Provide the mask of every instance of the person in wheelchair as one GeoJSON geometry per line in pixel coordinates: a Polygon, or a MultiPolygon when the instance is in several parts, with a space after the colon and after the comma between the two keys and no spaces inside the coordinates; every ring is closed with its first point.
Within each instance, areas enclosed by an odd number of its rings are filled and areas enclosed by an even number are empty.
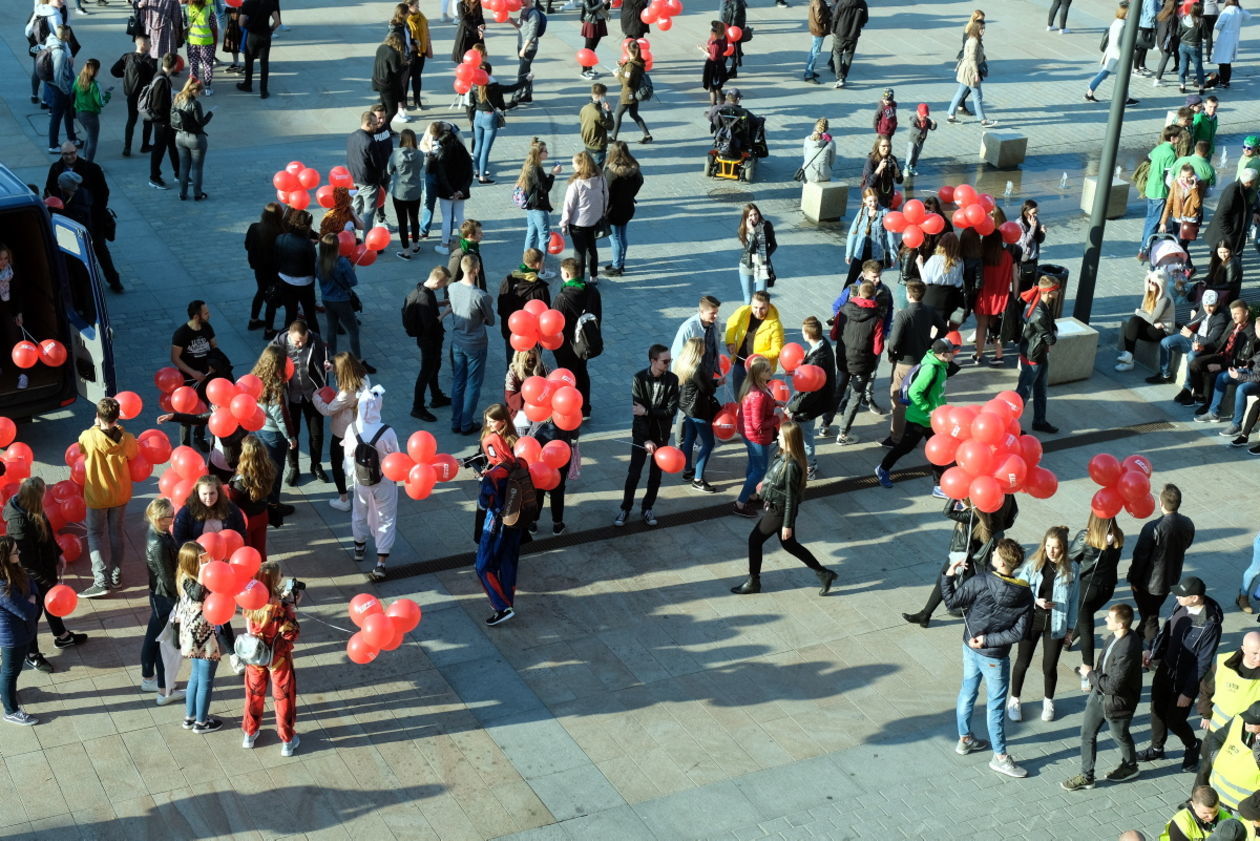
{"type": "Polygon", "coordinates": [[[739,159],[746,153],[756,157],[766,157],[768,153],[765,139],[764,118],[758,117],[742,106],[742,95],[738,88],[728,88],[725,93],[725,101],[708,109],[710,132],[714,135],[714,146],[719,156],[729,159],[739,159]]]}

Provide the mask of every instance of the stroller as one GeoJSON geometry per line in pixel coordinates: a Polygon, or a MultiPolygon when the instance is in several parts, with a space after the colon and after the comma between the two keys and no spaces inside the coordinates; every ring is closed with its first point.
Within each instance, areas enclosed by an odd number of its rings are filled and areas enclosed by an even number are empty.
{"type": "Polygon", "coordinates": [[[757,117],[747,110],[737,105],[726,105],[718,109],[713,115],[714,146],[707,154],[704,166],[704,174],[708,177],[715,177],[752,183],[755,172],[757,158],[768,157],[765,135],[764,118],[757,117]]]}
{"type": "Polygon", "coordinates": [[[1197,308],[1204,286],[1204,281],[1191,282],[1194,271],[1187,252],[1183,249],[1175,235],[1155,232],[1146,241],[1144,249],[1148,255],[1150,270],[1167,273],[1175,312],[1175,320],[1178,325],[1187,323],[1190,319],[1190,312],[1197,308]]]}

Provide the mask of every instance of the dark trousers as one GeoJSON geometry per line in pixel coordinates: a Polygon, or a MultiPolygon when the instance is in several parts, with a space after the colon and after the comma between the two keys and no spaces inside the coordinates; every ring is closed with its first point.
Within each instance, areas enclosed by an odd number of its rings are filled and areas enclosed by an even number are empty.
{"type": "Polygon", "coordinates": [[[393,198],[392,200],[398,222],[398,233],[401,244],[404,249],[408,248],[411,242],[419,243],[420,235],[420,226],[419,215],[420,199],[408,200],[393,198]]]}
{"type": "Polygon", "coordinates": [[[64,93],[50,83],[46,83],[47,97],[45,101],[49,104],[49,122],[48,126],[49,147],[54,148],[60,146],[60,128],[64,124],[67,141],[77,141],[74,122],[75,112],[72,96],[64,93]]]}
{"type": "Polygon", "coordinates": [[[283,328],[287,328],[298,317],[299,307],[302,315],[309,325],[317,325],[317,311],[314,282],[301,286],[285,282],[281,279],[280,284],[285,312],[283,328]]]}
{"type": "Polygon", "coordinates": [[[1074,633],[1079,642],[1082,664],[1095,667],[1094,617],[1097,611],[1109,601],[1114,593],[1116,581],[1095,581],[1095,576],[1091,574],[1082,574],[1080,582],[1081,603],[1078,610],[1076,627],[1074,633]]]}
{"type": "Polygon", "coordinates": [[[750,532],[748,539],[749,561],[749,576],[758,577],[762,568],[764,544],[772,537],[778,534],[782,548],[809,568],[818,571],[823,569],[815,556],[795,539],[795,528],[791,538],[784,540],[781,535],[783,524],[783,513],[772,507],[766,510],[750,532]]]}
{"type": "MultiPolygon", "coordinates": [[[[66,627],[62,618],[55,616],[49,612],[45,605],[44,612],[48,625],[50,631],[57,637],[65,635],[67,631],[66,627]]],[[[28,655],[36,655],[40,653],[38,642],[38,630],[30,641],[28,655]]],[[[57,583],[56,581],[40,581],[40,588],[45,592],[57,583]]]]}
{"type": "Polygon", "coordinates": [[[120,276],[114,264],[111,253],[108,247],[108,243],[104,236],[93,237],[93,248],[109,286],[116,288],[121,286],[120,276]]]}
{"type": "Polygon", "coordinates": [[[165,627],[175,604],[174,600],[151,593],[149,599],[151,611],[141,649],[141,676],[146,679],[156,676],[159,689],[166,689],[164,666],[157,637],[165,627]]]}
{"type": "Polygon", "coordinates": [[[571,224],[568,227],[572,244],[579,267],[587,278],[598,278],[598,256],[595,232],[595,226],[583,226],[571,224]]]}
{"type": "Polygon", "coordinates": [[[847,400],[840,423],[841,432],[847,434],[850,430],[861,404],[863,396],[869,395],[873,381],[873,372],[850,373],[847,385],[847,400]]]}
{"type": "MultiPolygon", "coordinates": [[[[312,466],[320,464],[322,459],[324,428],[324,419],[311,401],[305,400],[301,402],[289,402],[288,406],[290,418],[293,425],[293,437],[299,439],[303,418],[307,424],[308,434],[308,450],[312,466]]],[[[286,456],[288,467],[297,469],[299,449],[288,449],[286,456]]]]}
{"type": "Polygon", "coordinates": [[[1193,700],[1183,707],[1177,705],[1178,693],[1173,686],[1171,677],[1163,666],[1157,669],[1152,682],[1150,694],[1151,702],[1151,748],[1163,749],[1169,731],[1176,735],[1187,749],[1196,745],[1198,741],[1193,729],[1187,720],[1194,707],[1193,700]]]}
{"type": "Polygon", "coordinates": [[[642,511],[653,508],[662,478],[662,471],[654,458],[649,456],[644,447],[645,441],[634,438],[621,507],[625,512],[632,509],[635,495],[645,462],[650,462],[647,489],[642,501],[642,511]]]}
{"type": "Polygon", "coordinates": [[[528,102],[532,101],[532,81],[525,80],[525,76],[529,74],[533,62],[536,56],[537,49],[526,52],[519,60],[517,72],[517,83],[521,85],[513,96],[511,101],[514,103],[523,101],[528,102]]]}
{"type": "Polygon", "coordinates": [[[579,357],[574,353],[570,344],[566,342],[553,352],[553,357],[558,367],[566,368],[574,374],[577,390],[583,395],[583,414],[589,416],[591,408],[591,394],[590,379],[587,367],[587,361],[579,357]]]}
{"type": "Polygon", "coordinates": [[[1047,26],[1054,26],[1054,19],[1057,11],[1059,17],[1058,28],[1063,29],[1066,25],[1066,21],[1069,8],[1071,4],[1072,0],[1052,0],[1047,20],[1047,26]]]}
{"type": "Polygon", "coordinates": [[[1223,354],[1202,354],[1194,356],[1188,363],[1193,395],[1201,402],[1210,403],[1214,395],[1217,372],[1210,371],[1208,365],[1219,365],[1222,370],[1227,370],[1231,364],[1229,358],[1223,354]]]}
{"type": "Polygon", "coordinates": [[[249,87],[252,83],[254,61],[256,57],[259,62],[259,90],[264,93],[268,91],[269,64],[269,55],[271,44],[270,37],[262,37],[251,32],[246,40],[245,56],[244,84],[249,87]]]}
{"type": "Polygon", "coordinates": [[[1230,83],[1232,75],[1232,63],[1224,63],[1218,65],[1219,77],[1219,83],[1224,86],[1228,86],[1230,83]]]}
{"type": "Polygon", "coordinates": [[[266,301],[266,291],[281,282],[272,269],[255,269],[256,292],[251,303],[250,320],[257,320],[260,313],[265,311],[264,322],[265,328],[269,330],[274,329],[274,319],[278,306],[275,298],[271,301],[266,301]]]}
{"type": "MultiPolygon", "coordinates": [[[[124,130],[124,150],[130,152],[132,148],[135,127],[139,119],[138,108],[138,101],[141,90],[137,90],[126,98],[127,112],[127,118],[124,130]]],[[[147,120],[142,120],[142,149],[149,146],[152,132],[152,124],[147,120]]]]}
{"type": "Polygon", "coordinates": [[[412,408],[413,411],[425,408],[425,392],[427,388],[432,398],[436,399],[442,395],[438,380],[441,362],[442,350],[442,345],[440,341],[434,343],[418,343],[420,352],[420,366],[414,389],[412,408]]]}
{"type": "Polygon", "coordinates": [[[646,123],[639,114],[638,107],[638,101],[630,103],[619,103],[615,114],[614,123],[613,138],[615,140],[620,131],[623,115],[628,112],[635,123],[643,131],[644,135],[649,135],[650,131],[646,123]]]}
{"type": "Polygon", "coordinates": [[[1063,638],[1052,638],[1049,626],[1049,617],[1047,617],[1045,630],[1038,632],[1030,632],[1030,636],[1018,643],[1017,656],[1012,668],[1011,687],[1011,697],[1018,698],[1021,693],[1025,676],[1039,641],[1043,646],[1043,677],[1044,685],[1043,698],[1053,698],[1057,683],[1057,667],[1063,644],[1063,638]]]}
{"type": "Polygon", "coordinates": [[[1162,606],[1167,598],[1167,594],[1157,595],[1150,594],[1136,587],[1132,587],[1132,595],[1140,617],[1139,624],[1135,630],[1139,631],[1142,635],[1148,648],[1157,634],[1162,606]]]}
{"type": "Polygon", "coordinates": [[[347,494],[346,477],[344,469],[344,453],[343,438],[331,434],[330,439],[330,465],[333,481],[339,495],[347,494]]]}
{"type": "Polygon", "coordinates": [[[16,712],[19,708],[17,693],[17,680],[24,666],[30,645],[24,643],[16,646],[0,648],[0,702],[6,715],[16,712]]]}
{"type": "Polygon", "coordinates": [[[1129,732],[1131,717],[1107,719],[1104,714],[1104,696],[1095,690],[1088,696],[1081,727],[1081,774],[1093,779],[1094,774],[1098,735],[1105,723],[1109,728],[1112,735],[1120,747],[1122,765],[1132,765],[1136,763],[1136,754],[1134,742],[1129,732]]]}
{"type": "MultiPolygon", "coordinates": [[[[886,453],[879,466],[885,470],[891,470],[899,459],[916,448],[920,441],[925,441],[931,438],[934,433],[930,426],[925,427],[913,422],[907,421],[900,441],[886,453]]],[[[933,465],[932,470],[936,484],[939,484],[941,474],[945,472],[943,468],[933,465]]]]}
{"type": "Polygon", "coordinates": [[[871,258],[871,241],[868,237],[863,237],[858,254],[853,256],[848,265],[848,270],[844,286],[846,288],[858,280],[861,275],[863,262],[871,258]]]}
{"type": "Polygon", "coordinates": [[[1139,316],[1133,314],[1126,323],[1124,329],[1124,342],[1125,350],[1130,353],[1135,352],[1137,340],[1160,342],[1167,334],[1139,316]]]}
{"type": "Polygon", "coordinates": [[[179,167],[178,155],[175,144],[175,133],[167,123],[152,123],[152,147],[150,153],[150,179],[156,180],[161,178],[161,167],[164,154],[169,158],[172,171],[172,180],[178,179],[179,167]]]}
{"type": "Polygon", "coordinates": [[[857,40],[843,40],[833,37],[832,59],[837,81],[843,81],[847,79],[854,58],[857,40]]]}
{"type": "Polygon", "coordinates": [[[379,91],[380,98],[386,114],[386,119],[392,119],[399,110],[405,95],[405,79],[399,79],[390,83],[384,90],[379,91]]]}
{"type": "Polygon", "coordinates": [[[559,470],[560,480],[558,485],[550,491],[539,491],[539,506],[541,511],[543,493],[548,496],[551,516],[553,524],[562,523],[565,509],[565,497],[567,481],[568,467],[567,464],[559,470]]]}
{"type": "Polygon", "coordinates": [[[406,83],[410,84],[415,107],[419,108],[422,104],[422,75],[425,63],[425,55],[413,55],[409,67],[407,80],[404,87],[404,104],[406,104],[406,83]]]}

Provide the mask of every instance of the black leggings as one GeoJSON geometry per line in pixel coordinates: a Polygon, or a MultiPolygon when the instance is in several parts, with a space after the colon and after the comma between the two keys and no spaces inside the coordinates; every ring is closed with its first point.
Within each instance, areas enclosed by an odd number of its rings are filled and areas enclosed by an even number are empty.
{"type": "Polygon", "coordinates": [[[1219,77],[1219,83],[1222,85],[1229,86],[1232,74],[1232,63],[1223,63],[1218,65],[1219,77]]]}
{"type": "Polygon", "coordinates": [[[1138,340],[1157,342],[1161,341],[1167,334],[1139,316],[1135,315],[1130,317],[1124,328],[1124,346],[1126,351],[1130,353],[1134,352],[1138,340]]]}
{"type": "Polygon", "coordinates": [[[560,479],[559,484],[553,489],[549,491],[539,491],[539,508],[541,512],[541,497],[545,493],[549,500],[551,517],[553,524],[563,523],[568,468],[568,464],[559,469],[560,479]]]}
{"type": "MultiPolygon", "coordinates": [[[[413,103],[416,108],[421,107],[422,101],[421,95],[422,91],[422,77],[425,61],[425,55],[414,55],[411,59],[411,63],[409,68],[407,81],[409,81],[414,102],[413,103]]],[[[406,102],[405,94],[406,81],[404,84],[404,105],[406,102]]]]}
{"type": "Polygon", "coordinates": [[[598,256],[595,232],[596,226],[585,226],[569,224],[569,233],[580,270],[585,266],[585,276],[592,279],[598,279],[598,256]]]}
{"type": "Polygon", "coordinates": [[[393,204],[398,222],[398,233],[401,244],[404,249],[408,248],[411,240],[418,244],[420,231],[419,216],[420,199],[408,200],[393,198],[393,204]],[[409,237],[409,232],[414,234],[409,237]]]}
{"type": "MultiPolygon", "coordinates": [[[[891,470],[899,459],[915,449],[921,441],[925,441],[931,438],[934,433],[930,426],[926,427],[914,422],[907,421],[900,441],[886,453],[880,464],[884,470],[891,470]]],[[[939,485],[941,475],[944,471],[943,467],[931,465],[935,483],[939,485]]]]}
{"type": "MultiPolygon", "coordinates": [[[[321,464],[323,451],[324,417],[309,399],[298,402],[289,401],[288,405],[289,415],[293,428],[294,440],[300,437],[302,421],[306,421],[308,436],[308,448],[312,469],[321,464]]],[[[290,468],[297,469],[300,451],[296,448],[289,448],[286,454],[287,463],[290,468]]]]}
{"type": "Polygon", "coordinates": [[[623,116],[627,111],[633,120],[643,132],[645,136],[651,134],[646,123],[639,114],[638,107],[639,103],[636,101],[629,103],[619,103],[616,111],[614,125],[613,136],[614,140],[620,132],[623,116]]]}
{"type": "Polygon", "coordinates": [[[823,568],[814,555],[795,539],[795,529],[791,538],[784,540],[781,535],[783,524],[783,513],[774,508],[770,508],[762,516],[750,532],[748,539],[749,561],[749,576],[758,577],[761,571],[763,558],[763,546],[772,536],[779,535],[780,544],[785,550],[811,569],[821,572],[823,568]]]}
{"type": "Polygon", "coordinates": [[[309,325],[315,325],[317,317],[317,308],[314,287],[314,283],[299,286],[285,282],[281,280],[282,299],[285,310],[283,329],[289,327],[298,316],[299,307],[303,317],[309,325]]]}
{"type": "Polygon", "coordinates": [[[266,291],[280,282],[273,269],[267,270],[255,269],[256,292],[251,303],[250,320],[257,320],[265,305],[265,328],[269,330],[274,329],[274,318],[278,307],[275,300],[266,301],[266,291]]]}
{"type": "Polygon", "coordinates": [[[394,116],[400,109],[405,93],[405,79],[391,81],[386,89],[379,92],[381,101],[385,110],[386,119],[392,120],[394,116]]]}
{"type": "Polygon", "coordinates": [[[603,36],[597,36],[585,38],[585,48],[595,51],[602,37],[603,36]]]}
{"type": "Polygon", "coordinates": [[[1010,697],[1018,698],[1021,693],[1025,676],[1039,641],[1043,641],[1043,662],[1044,698],[1053,698],[1057,684],[1057,670],[1059,658],[1063,647],[1064,638],[1053,638],[1049,626],[1050,618],[1046,617],[1047,628],[1030,639],[1021,640],[1018,644],[1017,657],[1012,670],[1010,697]]]}
{"type": "Polygon", "coordinates": [[[330,465],[333,480],[339,495],[347,494],[346,478],[344,468],[344,455],[343,438],[331,434],[330,439],[330,465]]]}
{"type": "Polygon", "coordinates": [[[1094,618],[1097,611],[1107,603],[1113,595],[1116,584],[1114,580],[1107,582],[1096,582],[1092,574],[1081,575],[1080,583],[1081,601],[1078,611],[1076,627],[1074,633],[1080,644],[1081,663],[1093,668],[1095,664],[1094,618]]]}

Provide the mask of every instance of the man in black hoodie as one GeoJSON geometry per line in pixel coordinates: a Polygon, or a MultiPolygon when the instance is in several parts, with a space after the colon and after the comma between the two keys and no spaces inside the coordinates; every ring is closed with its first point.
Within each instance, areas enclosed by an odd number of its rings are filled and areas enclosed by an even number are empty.
{"type": "Polygon", "coordinates": [[[511,330],[508,321],[514,313],[524,308],[529,301],[538,300],[548,305],[550,301],[550,293],[547,283],[539,278],[539,272],[543,264],[543,253],[534,247],[525,250],[521,265],[503,280],[498,291],[496,309],[505,346],[505,357],[510,367],[515,351],[510,342],[511,330]]]}
{"type": "Polygon", "coordinates": [[[1186,551],[1193,542],[1195,535],[1195,524],[1187,517],[1178,513],[1181,502],[1181,492],[1176,485],[1166,484],[1160,493],[1161,516],[1144,524],[1134,548],[1131,564],[1127,577],[1141,618],[1140,629],[1148,644],[1154,639],[1158,630],[1160,612],[1170,590],[1180,579],[1186,551]]]}
{"type": "Polygon", "coordinates": [[[833,35],[832,60],[836,76],[835,89],[844,87],[854,56],[858,40],[869,16],[867,0],[839,0],[832,12],[831,29],[833,35]]]}
{"type": "Polygon", "coordinates": [[[1007,537],[999,540],[990,558],[991,571],[976,574],[961,585],[957,583],[966,559],[951,564],[940,578],[941,593],[948,609],[964,611],[963,678],[956,711],[959,740],[955,749],[958,754],[964,755],[987,748],[991,742],[994,754],[988,765],[993,771],[1017,778],[1027,777],[1027,771],[1016,764],[1006,748],[1004,724],[1010,673],[1009,653],[1012,645],[1024,638],[1031,620],[1033,597],[1027,581],[1011,577],[1024,561],[1024,551],[1019,544],[1007,537]],[[990,743],[971,734],[971,718],[982,676],[987,687],[987,722],[990,743]]]}
{"type": "Polygon", "coordinates": [[[848,375],[848,396],[836,441],[840,445],[855,444],[859,438],[850,432],[863,395],[869,391],[869,384],[876,371],[884,340],[884,312],[875,299],[875,285],[867,280],[858,285],[856,298],[852,294],[842,307],[839,315],[843,320],[843,345],[848,375]]]}
{"type": "Polygon", "coordinates": [[[582,416],[589,417],[592,411],[590,379],[587,366],[588,360],[578,355],[574,347],[575,335],[579,319],[586,313],[591,313],[602,326],[602,300],[598,289],[584,281],[578,261],[574,258],[567,258],[561,262],[562,286],[552,302],[553,308],[562,313],[565,319],[564,342],[552,353],[557,366],[566,368],[574,374],[577,388],[583,398],[582,416]]]}
{"type": "Polygon", "coordinates": [[[922,300],[927,287],[921,280],[911,280],[906,283],[907,304],[895,313],[887,346],[889,359],[893,366],[889,392],[891,408],[890,434],[884,442],[884,446],[893,446],[900,441],[905,425],[905,405],[901,403],[900,397],[903,380],[913,367],[919,363],[935,338],[944,336],[947,331],[946,325],[938,310],[923,305],[922,300]]]}
{"type": "Polygon", "coordinates": [[[175,145],[175,133],[170,124],[170,112],[173,99],[173,79],[179,72],[175,69],[178,56],[172,53],[162,56],[158,72],[151,83],[154,87],[154,97],[147,117],[141,114],[142,118],[146,119],[152,130],[152,145],[150,151],[150,175],[147,183],[153,189],[166,190],[168,186],[161,176],[161,166],[164,155],[169,158],[174,180],[178,174],[178,155],[175,145]]]}

